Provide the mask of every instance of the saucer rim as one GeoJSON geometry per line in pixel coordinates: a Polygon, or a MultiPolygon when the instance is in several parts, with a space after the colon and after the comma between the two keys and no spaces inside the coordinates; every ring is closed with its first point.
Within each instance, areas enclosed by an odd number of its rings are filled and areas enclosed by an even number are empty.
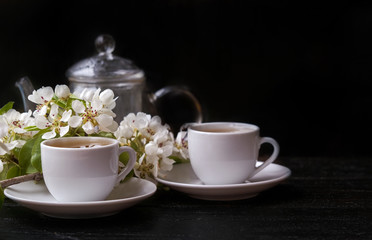
{"type": "MultiPolygon", "coordinates": [[[[149,197],[155,193],[157,189],[156,185],[153,183],[143,179],[137,178],[135,179],[139,179],[135,181],[141,181],[139,182],[145,181],[150,183],[153,184],[153,189],[150,191],[144,194],[138,195],[136,195],[132,197],[127,197],[116,199],[107,199],[99,201],[92,201],[70,202],[60,202],[56,200],[55,199],[56,202],[47,201],[39,200],[34,200],[15,196],[9,193],[9,190],[16,190],[17,185],[21,184],[23,184],[21,183],[10,186],[4,190],[4,195],[10,199],[11,199],[18,202],[23,202],[28,203],[45,205],[54,206],[78,206],[99,205],[103,205],[116,203],[120,203],[126,201],[134,200],[149,197]]],[[[47,188],[44,182],[41,182],[37,184],[42,184],[47,190],[47,188]]],[[[29,180],[31,181],[22,182],[24,183],[33,182],[35,181],[33,180],[29,180]]],[[[134,181],[131,179],[127,181],[134,181]]],[[[124,183],[121,184],[125,184],[125,181],[124,183]]]]}
{"type": "MultiPolygon", "coordinates": [[[[198,184],[186,183],[178,182],[167,180],[163,178],[157,177],[156,180],[163,184],[170,186],[173,185],[173,186],[182,187],[191,187],[201,189],[223,189],[238,188],[252,186],[252,187],[257,186],[269,184],[275,182],[280,182],[288,178],[292,173],[292,171],[288,168],[284,166],[274,163],[269,164],[271,165],[275,165],[283,168],[287,171],[283,175],[271,179],[260,181],[239,183],[237,184],[220,184],[216,185],[208,184],[210,185],[204,184],[198,184]]],[[[182,163],[185,164],[191,164],[189,163],[182,163]]]]}
{"type": "MultiPolygon", "coordinates": [[[[22,197],[16,197],[5,189],[4,194],[10,199],[22,206],[49,217],[64,219],[84,219],[99,218],[114,215],[141,202],[155,194],[157,187],[153,182],[144,179],[136,178],[131,178],[129,184],[138,184],[147,190],[127,197],[120,197],[117,199],[110,199],[101,201],[79,202],[57,202],[34,200],[29,199],[22,197]]],[[[21,192],[22,189],[17,189],[16,185],[10,186],[9,189],[21,192]]],[[[28,184],[34,180],[23,182],[28,184]]],[[[44,188],[47,190],[46,185],[42,182],[44,188]]],[[[41,193],[39,194],[51,194],[47,191],[47,193],[41,193]]],[[[115,191],[123,191],[119,189],[115,191]]],[[[49,197],[47,195],[43,197],[49,197]]]]}

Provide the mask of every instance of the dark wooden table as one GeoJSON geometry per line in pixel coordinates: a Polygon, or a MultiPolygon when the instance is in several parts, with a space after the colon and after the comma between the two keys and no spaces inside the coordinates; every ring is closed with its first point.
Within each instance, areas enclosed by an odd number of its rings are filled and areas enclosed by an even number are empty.
{"type": "Polygon", "coordinates": [[[193,199],[176,191],[168,191],[160,190],[152,197],[143,202],[116,215],[109,217],[85,220],[66,220],[47,217],[19,205],[7,198],[0,214],[0,239],[49,239],[173,239],[319,239],[372,239],[372,158],[312,158],[280,157],[277,162],[292,169],[292,175],[289,179],[277,186],[262,193],[254,198],[245,200],[226,202],[205,201],[193,199]]]}

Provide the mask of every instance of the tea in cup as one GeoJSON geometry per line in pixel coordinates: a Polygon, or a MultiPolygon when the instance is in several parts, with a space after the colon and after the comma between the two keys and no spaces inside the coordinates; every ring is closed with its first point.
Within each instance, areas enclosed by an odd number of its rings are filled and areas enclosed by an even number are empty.
{"type": "Polygon", "coordinates": [[[66,137],[47,140],[41,143],[41,155],[43,174],[44,180],[48,190],[57,201],[66,202],[100,201],[105,199],[113,189],[133,168],[136,161],[136,153],[131,147],[119,147],[119,142],[115,139],[100,137],[66,137]],[[129,160],[125,168],[118,174],[119,164],[119,155],[126,151],[129,155],[129,160]]]}
{"type": "Polygon", "coordinates": [[[227,184],[235,184],[242,183],[262,170],[275,160],[279,153],[279,144],[273,138],[267,137],[260,137],[259,132],[259,127],[251,124],[230,122],[213,122],[209,123],[190,124],[188,128],[188,146],[191,165],[195,173],[204,184],[222,185],[227,184]],[[263,162],[260,166],[256,167],[260,146],[264,143],[270,143],[274,148],[273,152],[269,158],[263,162]]]}

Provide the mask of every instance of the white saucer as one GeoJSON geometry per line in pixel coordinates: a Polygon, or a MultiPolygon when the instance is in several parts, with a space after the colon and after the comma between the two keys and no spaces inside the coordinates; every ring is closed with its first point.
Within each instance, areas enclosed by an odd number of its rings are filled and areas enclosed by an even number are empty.
{"type": "Polygon", "coordinates": [[[247,183],[223,185],[204,185],[198,178],[193,171],[190,163],[175,164],[172,171],[168,173],[166,177],[156,179],[162,184],[166,185],[175,190],[185,193],[191,197],[199,199],[208,200],[226,201],[235,200],[247,199],[255,196],[259,193],[278,184],[290,176],[291,172],[288,168],[277,164],[271,164],[246,182],[247,183]]]}
{"type": "Polygon", "coordinates": [[[149,181],[136,178],[131,178],[131,179],[117,186],[104,201],[80,202],[59,202],[54,199],[47,189],[45,183],[42,181],[38,183],[31,181],[25,182],[11,186],[5,189],[4,194],[9,198],[24,206],[48,216],[59,218],[91,218],[109,216],[117,213],[124,209],[128,208],[153,195],[157,188],[155,184],[149,181]]]}

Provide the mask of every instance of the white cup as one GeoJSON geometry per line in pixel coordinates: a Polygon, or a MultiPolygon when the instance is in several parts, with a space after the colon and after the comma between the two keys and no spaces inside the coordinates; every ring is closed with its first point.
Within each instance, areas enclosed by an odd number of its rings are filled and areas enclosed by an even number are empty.
{"type": "Polygon", "coordinates": [[[136,153],[131,147],[119,147],[119,142],[115,139],[100,137],[65,137],[48,140],[41,143],[41,155],[43,175],[45,183],[49,191],[57,201],[66,202],[100,201],[105,199],[113,189],[133,168],[136,161],[136,153]],[[123,170],[119,174],[119,155],[124,152],[128,152],[129,156],[129,161],[123,170]]]}
{"type": "Polygon", "coordinates": [[[259,136],[259,127],[251,124],[228,122],[214,122],[208,123],[190,124],[188,128],[188,145],[191,165],[195,173],[204,184],[222,185],[227,184],[235,184],[242,183],[259,172],[275,160],[279,153],[279,144],[272,138],[259,136]],[[270,143],[274,147],[273,152],[270,157],[259,166],[256,167],[260,146],[264,143],[270,143]]]}

